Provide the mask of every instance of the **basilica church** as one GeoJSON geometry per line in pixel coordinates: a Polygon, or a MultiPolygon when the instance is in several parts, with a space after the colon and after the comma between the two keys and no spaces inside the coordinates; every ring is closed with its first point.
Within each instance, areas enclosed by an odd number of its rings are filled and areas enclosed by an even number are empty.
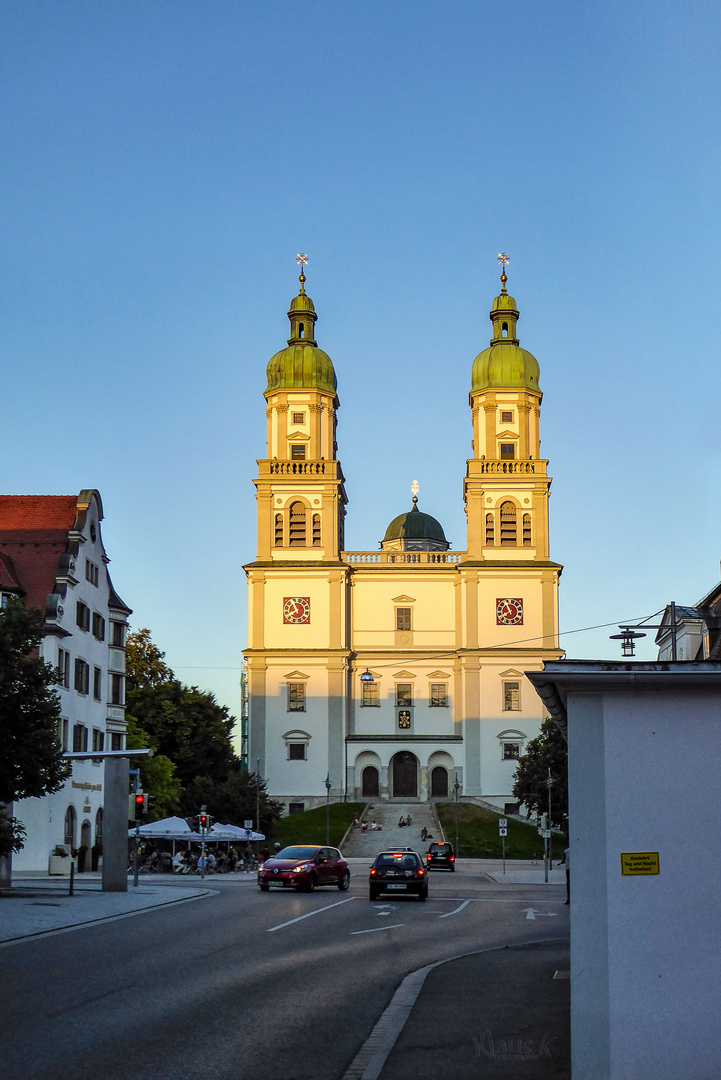
{"type": "Polygon", "coordinates": [[[463,488],[467,520],[466,551],[451,551],[441,524],[422,510],[414,493],[411,508],[391,521],[377,550],[347,551],[343,542],[346,495],[336,439],[337,385],[332,359],[315,342],[316,312],[301,271],[299,292],[290,303],[288,344],[267,363],[267,447],[256,477],[258,534],[256,560],[245,566],[249,586],[248,689],[251,769],[258,767],[271,795],[293,812],[323,803],[329,784],[331,799],[429,800],[459,796],[513,812],[513,772],[527,742],[539,733],[544,707],[523,673],[542,669],[544,661],[559,659],[557,595],[561,566],[549,558],[548,503],[551,480],[540,454],[539,426],[541,398],[538,360],[518,343],[516,300],[507,293],[504,266],[500,293],[491,304],[491,343],[474,359],[470,371],[471,448],[463,488]]]}

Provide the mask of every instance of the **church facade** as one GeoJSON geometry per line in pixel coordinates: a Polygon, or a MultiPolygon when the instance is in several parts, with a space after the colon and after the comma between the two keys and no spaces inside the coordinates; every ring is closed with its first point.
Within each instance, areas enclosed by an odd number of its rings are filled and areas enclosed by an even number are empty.
{"type": "Polygon", "coordinates": [[[527,742],[538,734],[545,712],[523,672],[542,669],[544,661],[559,659],[557,595],[561,566],[549,558],[548,505],[551,480],[540,452],[539,363],[517,340],[518,311],[504,273],[490,313],[493,338],[473,362],[469,395],[474,439],[463,486],[468,525],[466,551],[451,551],[440,523],[420,509],[415,493],[411,509],[391,521],[379,550],[349,551],[344,547],[345,487],[336,441],[337,384],[332,362],[315,342],[316,313],[301,271],[299,294],[291,301],[289,343],[269,360],[266,392],[267,450],[256,479],[258,531],[256,560],[245,567],[249,588],[249,644],[246,651],[249,709],[249,764],[266,780],[269,793],[292,811],[324,802],[328,783],[332,798],[421,800],[461,796],[511,811],[513,772],[527,742]]]}

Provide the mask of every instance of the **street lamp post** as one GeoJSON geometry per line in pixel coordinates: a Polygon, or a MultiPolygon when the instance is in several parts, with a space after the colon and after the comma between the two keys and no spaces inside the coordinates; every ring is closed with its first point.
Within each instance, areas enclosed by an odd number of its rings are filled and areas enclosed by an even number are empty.
{"type": "Polygon", "coordinates": [[[329,830],[330,829],[329,822],[329,807],[331,784],[328,773],[325,780],[326,793],[326,845],[330,844],[329,835],[330,835],[329,830]]]}
{"type": "Polygon", "coordinates": [[[551,826],[551,788],[554,781],[551,777],[550,767],[548,767],[548,774],[546,782],[548,793],[548,827],[549,831],[548,850],[548,868],[552,870],[552,834],[550,834],[551,826]]]}
{"type": "Polygon", "coordinates": [[[457,774],[455,774],[454,790],[455,800],[455,849],[456,859],[459,855],[459,845],[458,832],[459,828],[458,821],[458,805],[459,791],[461,786],[458,780],[457,774]]]}
{"type": "Polygon", "coordinates": [[[257,758],[256,779],[256,831],[260,833],[260,788],[261,784],[260,775],[260,757],[257,758]]]}

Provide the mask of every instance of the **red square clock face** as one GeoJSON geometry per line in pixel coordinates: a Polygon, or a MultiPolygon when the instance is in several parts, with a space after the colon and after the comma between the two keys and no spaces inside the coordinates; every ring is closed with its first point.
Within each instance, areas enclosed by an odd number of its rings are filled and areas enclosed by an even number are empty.
{"type": "Polygon", "coordinates": [[[310,598],[306,597],[288,597],[283,599],[283,624],[306,624],[310,622],[310,598]]]}
{"type": "Polygon", "coordinates": [[[498,598],[496,601],[496,617],[497,625],[519,625],[523,624],[523,600],[520,598],[498,598]]]}

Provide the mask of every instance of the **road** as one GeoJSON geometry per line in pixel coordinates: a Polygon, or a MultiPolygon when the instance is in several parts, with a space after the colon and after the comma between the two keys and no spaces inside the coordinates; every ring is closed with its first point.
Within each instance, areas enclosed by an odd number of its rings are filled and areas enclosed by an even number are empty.
{"type": "Polygon", "coordinates": [[[455,874],[433,873],[428,902],[404,897],[368,902],[366,868],[356,866],[349,893],[327,888],[308,895],[276,891],[263,894],[250,882],[217,877],[207,880],[214,895],[116,921],[16,944],[0,953],[2,1072],[3,1080],[185,1080],[239,1080],[340,1080],[406,974],[432,962],[494,946],[536,941],[567,934],[568,919],[562,890],[558,886],[494,884],[482,873],[460,865],[455,874]]]}

